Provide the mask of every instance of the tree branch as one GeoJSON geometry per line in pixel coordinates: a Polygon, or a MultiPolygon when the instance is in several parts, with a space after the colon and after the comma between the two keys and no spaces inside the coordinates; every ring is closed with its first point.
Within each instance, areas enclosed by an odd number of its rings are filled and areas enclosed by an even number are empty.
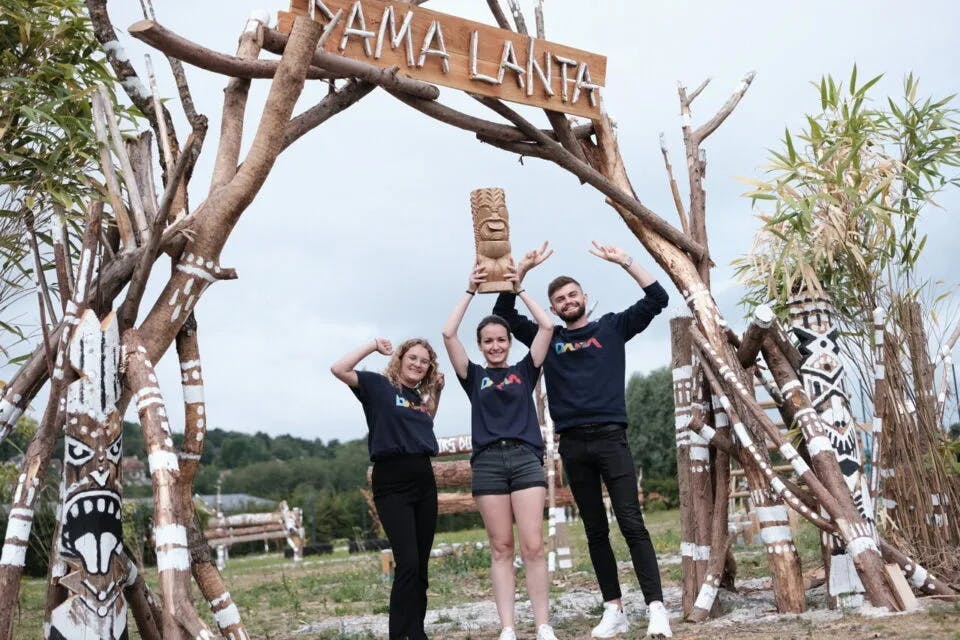
{"type": "MultiPolygon", "coordinates": [[[[167,55],[172,56],[199,68],[236,78],[272,78],[276,75],[280,61],[246,60],[214,51],[180,36],[156,22],[147,20],[134,23],[128,30],[132,37],[142,41],[167,55]]],[[[306,75],[311,79],[330,79],[336,77],[327,71],[311,68],[306,75]]]]}
{"type": "Polygon", "coordinates": [[[346,86],[327,95],[317,104],[290,120],[285,128],[281,152],[287,148],[297,140],[308,132],[360,100],[374,89],[375,85],[363,80],[350,80],[346,86]]]}
{"type": "MultiPolygon", "coordinates": [[[[692,136],[697,145],[698,145],[719,127],[722,123],[732,112],[740,101],[752,82],[756,74],[753,70],[745,75],[732,95],[716,114],[708,121],[699,127],[693,132],[692,136]]],[[[702,86],[694,93],[694,97],[702,90],[702,86]]],[[[692,97],[688,99],[692,101],[692,97]]]]}
{"type": "MultiPolygon", "coordinates": [[[[387,89],[433,101],[439,97],[439,89],[432,84],[397,75],[386,69],[326,52],[318,49],[312,56],[311,64],[326,71],[333,78],[356,77],[387,89]]],[[[263,29],[263,48],[273,53],[282,54],[288,41],[288,36],[273,29],[263,29]]]]}
{"type": "Polygon", "coordinates": [[[675,205],[683,232],[688,235],[690,234],[690,228],[685,209],[680,194],[678,184],[674,176],[669,157],[669,153],[667,148],[664,134],[660,133],[660,146],[664,161],[666,171],[667,171],[669,182],[675,205]]]}
{"type": "MultiPolygon", "coordinates": [[[[228,81],[224,96],[219,143],[209,190],[213,192],[228,182],[236,173],[242,140],[245,109],[250,85],[250,78],[233,77],[228,81]]],[[[248,21],[240,37],[236,58],[245,61],[256,60],[260,52],[260,33],[264,25],[253,16],[248,21]]]]}
{"type": "MultiPolygon", "coordinates": [[[[132,102],[146,117],[159,141],[164,138],[159,125],[158,115],[154,107],[150,92],[146,89],[119,43],[117,36],[110,21],[106,6],[107,0],[85,0],[94,30],[95,35],[103,48],[118,80],[132,102]]],[[[160,117],[165,123],[166,139],[175,156],[179,151],[179,145],[171,115],[165,107],[161,107],[160,117]]],[[[161,157],[161,164],[164,174],[173,168],[167,166],[161,157]]]]}

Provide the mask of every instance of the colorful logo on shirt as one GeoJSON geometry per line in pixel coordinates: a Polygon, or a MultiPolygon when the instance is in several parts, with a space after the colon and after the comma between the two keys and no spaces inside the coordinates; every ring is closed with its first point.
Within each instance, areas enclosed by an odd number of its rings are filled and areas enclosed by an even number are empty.
{"type": "Polygon", "coordinates": [[[521,378],[515,374],[511,374],[499,383],[495,384],[493,382],[489,377],[485,377],[481,380],[480,389],[483,390],[492,387],[496,390],[501,390],[506,386],[512,384],[522,384],[521,378]]]}
{"type": "Polygon", "coordinates": [[[560,354],[571,351],[576,351],[593,347],[599,349],[603,348],[600,342],[594,337],[592,337],[585,341],[573,342],[556,342],[554,345],[555,353],[560,354]]]}
{"type": "Polygon", "coordinates": [[[397,393],[395,402],[396,406],[408,408],[417,411],[428,413],[426,406],[422,405],[418,405],[411,402],[401,396],[397,393]]]}

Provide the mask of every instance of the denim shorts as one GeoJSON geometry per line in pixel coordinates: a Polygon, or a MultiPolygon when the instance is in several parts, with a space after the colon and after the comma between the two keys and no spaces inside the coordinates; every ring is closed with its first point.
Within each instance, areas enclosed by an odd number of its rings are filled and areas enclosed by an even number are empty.
{"type": "Polygon", "coordinates": [[[539,454],[528,445],[516,440],[502,439],[488,445],[472,459],[472,492],[473,496],[486,495],[507,495],[513,492],[534,487],[546,487],[542,460],[539,454]]]}

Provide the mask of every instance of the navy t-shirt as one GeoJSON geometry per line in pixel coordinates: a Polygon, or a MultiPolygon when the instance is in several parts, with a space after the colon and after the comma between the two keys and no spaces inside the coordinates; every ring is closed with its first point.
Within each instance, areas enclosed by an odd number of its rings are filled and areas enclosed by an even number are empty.
{"type": "Polygon", "coordinates": [[[532,357],[529,353],[519,363],[504,368],[486,368],[472,362],[468,362],[467,377],[457,378],[470,399],[472,407],[471,412],[473,451],[475,455],[486,446],[500,439],[516,439],[530,446],[542,457],[544,447],[532,395],[541,370],[533,364],[532,357]]]}
{"type": "MultiPolygon", "coordinates": [[[[625,343],[648,326],[651,320],[667,306],[669,296],[659,283],[655,282],[643,288],[645,296],[623,312],[606,314],[578,329],[570,330],[563,326],[557,326],[554,331],[551,346],[543,366],[549,407],[557,433],[574,426],[596,423],[626,423],[625,388],[625,343]]],[[[529,346],[538,329],[536,324],[515,310],[515,294],[501,293],[492,312],[508,321],[513,334],[522,343],[529,346]]]]}
{"type": "Polygon", "coordinates": [[[382,374],[364,371],[357,371],[358,387],[350,388],[362,404],[368,428],[368,447],[371,461],[375,461],[403,455],[414,455],[418,454],[434,456],[438,454],[438,445],[433,430],[433,420],[417,392],[402,385],[398,389],[382,374]]]}

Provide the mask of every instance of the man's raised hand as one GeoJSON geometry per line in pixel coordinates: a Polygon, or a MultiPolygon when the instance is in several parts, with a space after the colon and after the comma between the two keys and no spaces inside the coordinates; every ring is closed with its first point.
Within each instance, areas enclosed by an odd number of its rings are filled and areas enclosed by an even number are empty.
{"type": "Polygon", "coordinates": [[[531,250],[524,255],[517,267],[517,274],[520,281],[524,277],[529,270],[539,265],[552,255],[553,249],[548,249],[549,241],[545,241],[539,249],[531,250]]]}
{"type": "Polygon", "coordinates": [[[630,257],[626,252],[614,246],[601,244],[594,240],[592,243],[594,248],[588,249],[590,253],[605,260],[612,262],[625,267],[631,262],[630,257]]]}

